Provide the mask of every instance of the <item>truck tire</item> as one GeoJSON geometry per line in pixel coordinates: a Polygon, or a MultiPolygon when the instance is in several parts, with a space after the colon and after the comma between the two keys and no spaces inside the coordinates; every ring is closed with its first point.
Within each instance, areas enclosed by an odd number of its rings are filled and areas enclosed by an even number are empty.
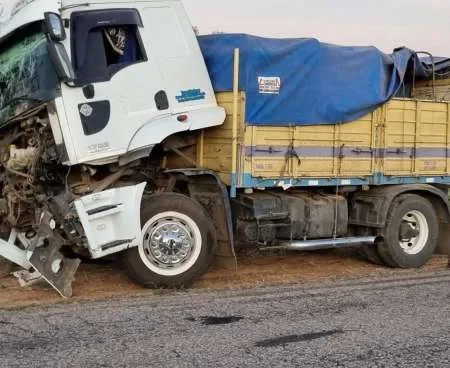
{"type": "Polygon", "coordinates": [[[377,244],[372,244],[374,245],[365,245],[361,247],[361,252],[366,259],[370,262],[376,265],[384,266],[386,264],[379,254],[377,244]]]}
{"type": "Polygon", "coordinates": [[[395,199],[390,208],[384,233],[384,239],[378,245],[378,252],[381,257],[389,266],[397,268],[419,268],[425,265],[431,258],[436,248],[439,236],[439,225],[436,213],[431,203],[426,199],[418,195],[406,194],[395,199]]]}
{"type": "Polygon", "coordinates": [[[130,278],[146,288],[181,288],[190,286],[194,281],[202,277],[207,271],[213,262],[217,245],[214,226],[206,214],[202,206],[190,198],[180,194],[172,193],[159,193],[142,202],[141,219],[142,232],[140,245],[127,251],[124,256],[124,263],[130,278]]]}
{"type": "MultiPolygon", "coordinates": [[[[379,240],[377,239],[375,244],[367,245],[363,245],[360,249],[360,255],[366,260],[374,264],[383,266],[387,265],[385,263],[381,257],[378,252],[378,244],[379,240]]],[[[356,233],[359,236],[368,236],[372,235],[372,231],[370,229],[366,228],[357,228],[356,233]]]]}

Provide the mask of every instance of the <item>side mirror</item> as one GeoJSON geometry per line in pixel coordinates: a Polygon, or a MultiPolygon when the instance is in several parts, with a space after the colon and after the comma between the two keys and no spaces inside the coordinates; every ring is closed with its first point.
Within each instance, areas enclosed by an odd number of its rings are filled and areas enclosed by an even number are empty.
{"type": "Polygon", "coordinates": [[[49,36],[51,40],[56,41],[63,41],[66,37],[66,33],[64,27],[63,22],[59,14],[50,12],[46,12],[44,15],[44,23],[45,31],[49,36]]]}
{"type": "Polygon", "coordinates": [[[55,69],[55,71],[60,81],[64,83],[69,83],[75,81],[75,74],[73,69],[65,47],[60,43],[48,39],[47,46],[49,57],[55,69]]]}

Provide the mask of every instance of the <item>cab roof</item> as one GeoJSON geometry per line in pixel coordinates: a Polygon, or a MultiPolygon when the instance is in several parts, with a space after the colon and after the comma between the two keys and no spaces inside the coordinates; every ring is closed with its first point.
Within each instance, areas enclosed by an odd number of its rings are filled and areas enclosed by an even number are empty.
{"type": "Polygon", "coordinates": [[[0,16],[0,41],[12,34],[14,32],[30,24],[43,19],[45,12],[58,12],[61,7],[61,0],[14,0],[9,4],[4,6],[3,12],[0,16]]]}
{"type": "Polygon", "coordinates": [[[107,5],[116,4],[126,4],[148,2],[175,1],[181,1],[179,0],[13,0],[7,2],[8,4],[2,6],[0,2],[0,42],[16,31],[32,23],[42,20],[45,12],[52,12],[59,13],[61,9],[78,5],[83,6],[91,4],[103,4],[107,5]]]}

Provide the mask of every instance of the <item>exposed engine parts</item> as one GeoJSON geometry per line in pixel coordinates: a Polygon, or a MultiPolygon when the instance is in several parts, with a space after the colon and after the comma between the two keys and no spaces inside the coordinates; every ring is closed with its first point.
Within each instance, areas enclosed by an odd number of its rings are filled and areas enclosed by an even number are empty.
{"type": "Polygon", "coordinates": [[[25,170],[32,165],[33,161],[35,157],[38,153],[36,147],[30,146],[25,149],[18,149],[15,145],[11,145],[10,148],[9,157],[6,164],[8,170],[21,171],[25,170]]]}
{"type": "Polygon", "coordinates": [[[32,227],[37,203],[42,202],[46,197],[41,183],[46,179],[46,172],[51,172],[50,168],[43,165],[56,163],[57,157],[51,153],[51,133],[48,126],[48,120],[35,116],[4,130],[0,145],[1,152],[0,157],[3,169],[0,178],[2,189],[2,203],[0,207],[2,214],[3,227],[17,226],[22,227],[32,227]]]}
{"type": "Polygon", "coordinates": [[[36,226],[40,215],[53,201],[53,211],[59,205],[62,217],[71,218],[70,209],[65,203],[73,201],[80,196],[95,192],[99,192],[113,186],[123,178],[135,174],[135,165],[131,164],[125,167],[106,167],[96,168],[91,166],[67,167],[62,165],[51,131],[49,121],[46,117],[46,109],[38,109],[35,116],[27,116],[27,119],[5,128],[0,136],[0,162],[1,166],[0,179],[1,190],[0,209],[0,220],[2,228],[6,230],[12,227],[28,232],[36,226]],[[62,195],[64,200],[55,200],[62,195]]]}
{"type": "Polygon", "coordinates": [[[90,166],[67,167],[62,164],[53,138],[46,109],[36,109],[36,114],[27,116],[22,122],[16,118],[14,123],[4,128],[0,135],[0,233],[3,239],[9,239],[11,248],[20,242],[22,249],[26,249],[31,256],[27,259],[18,259],[17,263],[23,265],[25,269],[33,269],[33,280],[41,276],[63,296],[68,296],[72,294],[71,284],[80,260],[65,257],[63,247],[67,246],[75,254],[89,256],[87,248],[87,237],[76,210],[74,203],[77,199],[89,194],[103,191],[117,185],[126,185],[121,180],[136,174],[132,167],[102,167],[98,169],[90,166]]]}

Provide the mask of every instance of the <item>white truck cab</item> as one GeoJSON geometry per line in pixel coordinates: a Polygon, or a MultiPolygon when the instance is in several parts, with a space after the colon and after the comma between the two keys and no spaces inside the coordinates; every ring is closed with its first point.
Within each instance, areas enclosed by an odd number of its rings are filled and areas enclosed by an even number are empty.
{"type": "Polygon", "coordinates": [[[52,124],[55,136],[61,136],[67,155],[65,164],[72,165],[83,163],[102,164],[118,161],[127,163],[142,155],[147,156],[151,148],[173,134],[184,131],[201,129],[223,123],[225,115],[223,110],[217,105],[207,70],[194,32],[180,1],[105,1],[49,0],[36,0],[19,3],[14,9],[12,18],[0,30],[0,39],[34,22],[41,21],[45,14],[51,13],[59,15],[63,21],[65,34],[58,42],[63,46],[70,60],[74,79],[61,84],[60,97],[55,99],[56,112],[59,122],[60,132],[56,123],[52,124]]]}
{"type": "Polygon", "coordinates": [[[94,259],[125,251],[133,251],[127,257],[132,276],[145,286],[180,286],[198,278],[212,261],[216,242],[210,221],[199,204],[185,196],[164,195],[155,197],[155,173],[160,172],[149,158],[154,147],[178,133],[198,130],[223,124],[226,112],[218,105],[198,42],[180,0],[108,0],[22,0],[3,10],[0,26],[0,56],[4,62],[0,68],[5,87],[0,96],[0,126],[6,149],[1,186],[4,199],[0,200],[1,227],[9,236],[0,241],[0,255],[45,279],[63,296],[71,295],[71,281],[80,261],[64,257],[59,248],[66,245],[94,259]],[[38,97],[45,92],[46,99],[38,97]]]}

